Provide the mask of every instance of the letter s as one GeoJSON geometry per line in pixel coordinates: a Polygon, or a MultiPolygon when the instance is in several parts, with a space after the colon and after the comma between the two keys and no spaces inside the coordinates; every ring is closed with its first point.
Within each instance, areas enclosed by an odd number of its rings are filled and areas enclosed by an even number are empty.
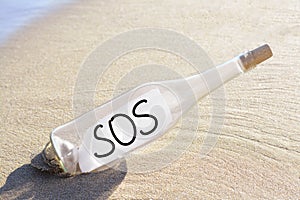
{"type": "Polygon", "coordinates": [[[106,138],[100,137],[97,135],[97,131],[98,129],[103,127],[104,126],[100,124],[96,126],[94,130],[94,137],[98,140],[106,141],[107,142],[111,144],[112,145],[112,149],[107,153],[100,155],[96,153],[94,153],[94,156],[98,158],[106,157],[110,155],[114,152],[115,148],[115,144],[110,140],[106,138]]]}
{"type": "Polygon", "coordinates": [[[147,132],[145,132],[141,130],[140,129],[140,133],[143,135],[148,135],[155,131],[155,129],[156,129],[158,125],[158,121],[156,117],[152,115],[148,114],[136,114],[136,108],[142,103],[147,103],[147,101],[148,100],[144,99],[139,101],[134,105],[132,112],[135,117],[148,117],[153,119],[155,123],[154,127],[149,131],[147,132]]]}

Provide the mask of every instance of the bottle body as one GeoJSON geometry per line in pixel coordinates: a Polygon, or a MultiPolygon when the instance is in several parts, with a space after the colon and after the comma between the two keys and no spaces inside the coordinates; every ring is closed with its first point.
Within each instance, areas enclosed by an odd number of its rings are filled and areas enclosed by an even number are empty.
{"type": "Polygon", "coordinates": [[[161,136],[174,125],[184,112],[185,112],[200,99],[226,82],[243,72],[239,59],[235,58],[228,62],[199,74],[183,79],[146,83],[125,93],[70,122],[54,130],[51,134],[51,141],[65,172],[73,174],[92,171],[98,168],[113,162],[122,157],[131,151],[143,146],[161,136]]]}

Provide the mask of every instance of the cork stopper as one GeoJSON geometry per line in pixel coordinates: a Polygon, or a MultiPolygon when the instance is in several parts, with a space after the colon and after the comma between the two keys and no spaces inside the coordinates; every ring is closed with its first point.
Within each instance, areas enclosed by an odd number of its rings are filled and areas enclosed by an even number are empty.
{"type": "Polygon", "coordinates": [[[265,44],[251,51],[249,51],[239,57],[244,68],[244,71],[247,71],[251,69],[257,65],[258,64],[266,60],[271,57],[272,57],[273,54],[268,44],[265,44]]]}

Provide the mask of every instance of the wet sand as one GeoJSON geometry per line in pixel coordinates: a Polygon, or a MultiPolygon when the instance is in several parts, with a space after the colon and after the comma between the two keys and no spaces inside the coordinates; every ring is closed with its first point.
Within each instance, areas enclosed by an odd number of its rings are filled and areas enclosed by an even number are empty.
{"type": "MultiPolygon", "coordinates": [[[[225,1],[207,3],[198,1],[150,1],[91,1],[87,3],[78,1],[65,6],[49,15],[35,21],[18,32],[0,48],[1,123],[0,158],[0,199],[106,199],[238,199],[298,199],[300,183],[300,86],[300,4],[296,1],[258,1],[229,3],[225,1]],[[72,103],[77,76],[82,63],[98,45],[120,33],[143,27],[165,28],[181,33],[197,42],[207,53],[215,64],[219,64],[248,49],[254,48],[267,42],[273,50],[274,57],[260,65],[256,69],[233,80],[225,86],[226,101],[224,124],[215,147],[205,158],[200,158],[199,151],[208,131],[211,120],[212,104],[209,96],[198,102],[199,126],[192,144],[173,162],[159,170],[145,173],[135,173],[129,161],[122,161],[123,167],[130,169],[127,173],[112,169],[99,173],[64,179],[35,170],[29,165],[32,157],[40,152],[49,139],[49,134],[54,128],[74,119],[72,103]]],[[[115,85],[122,77],[136,66],[154,63],[168,66],[183,77],[195,72],[184,60],[162,52],[146,51],[128,55],[113,64],[104,77],[99,81],[95,95],[95,105],[100,105],[122,90],[115,91],[115,85]]],[[[171,137],[169,132],[166,137],[153,144],[148,150],[158,149],[165,145],[171,137]]],[[[177,124],[175,131],[180,130],[188,135],[191,131],[177,124]]],[[[193,121],[196,115],[185,116],[186,121],[193,121]]],[[[131,86],[136,86],[134,81],[131,86]]]]}

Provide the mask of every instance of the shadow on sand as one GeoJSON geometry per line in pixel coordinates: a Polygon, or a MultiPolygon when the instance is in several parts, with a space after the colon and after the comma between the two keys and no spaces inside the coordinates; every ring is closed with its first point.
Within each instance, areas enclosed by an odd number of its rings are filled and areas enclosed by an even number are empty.
{"type": "Polygon", "coordinates": [[[124,159],[116,169],[111,168],[100,172],[80,175],[68,178],[63,178],[50,174],[46,172],[42,172],[34,168],[29,164],[24,165],[12,172],[8,177],[4,186],[0,190],[0,199],[107,199],[122,181],[126,175],[127,167],[126,162],[124,159]]]}

